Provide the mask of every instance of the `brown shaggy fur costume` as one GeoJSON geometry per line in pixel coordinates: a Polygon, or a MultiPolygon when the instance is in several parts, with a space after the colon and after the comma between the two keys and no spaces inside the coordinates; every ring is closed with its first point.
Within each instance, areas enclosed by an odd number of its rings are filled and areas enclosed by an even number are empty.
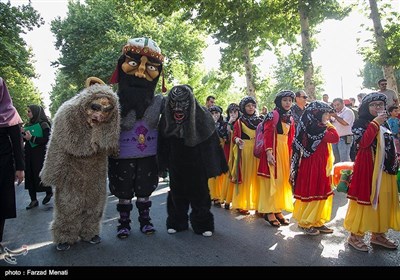
{"type": "Polygon", "coordinates": [[[77,95],[63,104],[58,110],[53,121],[53,129],[50,138],[44,165],[41,174],[42,182],[47,185],[51,185],[55,187],[54,219],[51,226],[54,243],[67,243],[72,244],[80,238],[87,241],[99,234],[102,216],[106,200],[107,156],[117,151],[118,145],[120,121],[118,97],[109,86],[96,84],[85,89],[77,95]],[[87,120],[88,116],[87,110],[91,107],[93,101],[103,97],[108,98],[113,107],[108,116],[103,122],[90,126],[87,120]]]}

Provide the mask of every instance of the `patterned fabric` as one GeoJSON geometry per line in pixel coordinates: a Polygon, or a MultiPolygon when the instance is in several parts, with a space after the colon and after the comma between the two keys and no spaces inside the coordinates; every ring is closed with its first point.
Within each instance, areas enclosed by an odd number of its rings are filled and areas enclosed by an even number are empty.
{"type": "Polygon", "coordinates": [[[125,55],[130,56],[130,54],[138,54],[150,57],[157,60],[162,63],[164,59],[164,57],[161,53],[161,49],[159,47],[156,42],[149,38],[145,37],[140,37],[142,38],[137,38],[129,39],[127,44],[123,47],[123,51],[125,55]]]}
{"type": "Polygon", "coordinates": [[[293,148],[291,172],[291,182],[294,187],[300,162],[302,157],[307,158],[311,156],[316,150],[318,146],[321,142],[326,132],[327,128],[326,124],[322,123],[322,117],[324,113],[333,113],[334,109],[326,103],[321,101],[312,101],[305,110],[297,126],[296,131],[296,135],[293,144],[293,148]]]}
{"type": "Polygon", "coordinates": [[[301,109],[297,104],[294,104],[291,108],[292,115],[295,122],[297,124],[299,123],[301,116],[303,113],[305,109],[301,109]]]}
{"type": "MultiPolygon", "coordinates": [[[[361,104],[359,108],[359,119],[356,120],[353,126],[352,131],[354,136],[354,140],[357,148],[360,141],[367,128],[368,124],[376,117],[369,113],[369,104],[374,101],[382,101],[386,104],[386,96],[383,94],[377,92],[373,92],[363,97],[361,104]]],[[[386,155],[384,161],[383,171],[393,175],[397,173],[398,168],[398,164],[394,144],[394,134],[384,133],[385,151],[386,155]]],[[[376,154],[377,142],[376,137],[371,145],[373,150],[374,155],[376,154]]],[[[385,122],[381,125],[389,130],[391,130],[387,122],[385,122]]]]}
{"type": "Polygon", "coordinates": [[[239,111],[240,111],[240,109],[239,105],[236,104],[236,103],[233,103],[229,104],[229,105],[227,109],[227,114],[229,117],[229,113],[236,110],[239,111]]]}
{"type": "Polygon", "coordinates": [[[248,127],[253,130],[254,130],[258,127],[257,126],[262,120],[255,112],[253,115],[249,115],[246,113],[245,106],[250,103],[254,104],[256,107],[256,101],[253,97],[249,96],[246,96],[240,101],[239,106],[242,113],[242,115],[240,118],[241,121],[248,127]]]}

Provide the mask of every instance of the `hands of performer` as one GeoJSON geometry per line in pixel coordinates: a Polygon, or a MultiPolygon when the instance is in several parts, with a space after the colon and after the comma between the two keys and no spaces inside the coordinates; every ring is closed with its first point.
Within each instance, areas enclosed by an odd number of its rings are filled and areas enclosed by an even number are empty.
{"type": "Polygon", "coordinates": [[[275,166],[276,161],[271,149],[270,149],[266,151],[267,155],[267,160],[268,164],[273,165],[271,166],[275,166]]]}
{"type": "Polygon", "coordinates": [[[240,149],[242,150],[244,146],[244,140],[243,140],[240,138],[236,138],[235,141],[239,148],[240,149]]]}

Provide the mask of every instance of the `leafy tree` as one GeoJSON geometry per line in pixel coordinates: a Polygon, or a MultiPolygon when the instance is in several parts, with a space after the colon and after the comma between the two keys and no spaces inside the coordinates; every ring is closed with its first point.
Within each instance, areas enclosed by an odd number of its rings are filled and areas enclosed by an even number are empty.
{"type": "Polygon", "coordinates": [[[337,0],[294,0],[290,1],[284,0],[273,1],[263,0],[230,1],[216,0],[205,0],[201,1],[191,0],[176,0],[172,1],[152,2],[152,7],[155,11],[166,14],[172,11],[182,9],[186,12],[183,14],[200,28],[204,28],[219,42],[227,44],[226,48],[222,48],[221,69],[229,73],[236,71],[241,74],[245,73],[248,95],[255,96],[256,86],[256,80],[260,81],[258,85],[265,85],[264,81],[256,75],[260,72],[257,66],[253,64],[254,58],[259,56],[266,50],[275,49],[279,53],[280,47],[284,44],[297,44],[297,34],[302,36],[301,64],[295,66],[301,66],[304,82],[304,86],[311,96],[315,98],[315,86],[314,69],[311,56],[312,50],[316,47],[311,35],[316,31],[316,26],[326,19],[341,19],[349,13],[351,7],[342,7],[337,0]]]}
{"type": "MultiPolygon", "coordinates": [[[[367,61],[364,66],[363,71],[359,74],[364,78],[363,82],[363,86],[366,88],[374,89],[378,90],[379,89],[377,83],[377,81],[383,77],[384,77],[384,73],[382,67],[376,64],[370,63],[372,62],[367,61]]],[[[399,85],[400,77],[400,70],[396,70],[394,74],[396,79],[397,84],[397,88],[400,88],[400,83],[399,85]]]]}
{"type": "MultiPolygon", "coordinates": [[[[365,10],[369,10],[373,24],[373,28],[366,29],[374,32],[375,40],[371,40],[369,46],[361,47],[360,52],[365,60],[382,67],[383,74],[380,78],[385,77],[388,81],[388,88],[394,89],[396,91],[398,90],[396,78],[396,69],[399,69],[400,65],[400,13],[394,9],[391,1],[381,1],[369,0],[369,7],[362,6],[365,10]],[[378,3],[380,4],[378,8],[378,3]]],[[[366,80],[364,83],[368,83],[366,80]]]]}
{"type": "Polygon", "coordinates": [[[177,0],[173,1],[151,2],[152,9],[158,13],[168,14],[175,10],[184,10],[184,19],[188,19],[198,27],[204,29],[216,39],[217,44],[222,43],[226,46],[221,49],[221,70],[227,73],[231,74],[235,72],[245,76],[246,82],[246,94],[252,96],[256,96],[256,81],[261,80],[260,85],[264,84],[261,78],[257,76],[258,70],[258,66],[253,63],[255,58],[259,56],[266,50],[270,50],[279,40],[283,36],[292,36],[292,19],[286,17],[281,11],[281,6],[276,4],[280,1],[254,0],[231,1],[217,0],[205,0],[201,1],[191,0],[177,0]]]}
{"type": "Polygon", "coordinates": [[[13,104],[19,113],[24,122],[29,121],[26,113],[28,105],[35,104],[43,106],[43,102],[39,92],[34,86],[33,82],[27,77],[22,75],[14,69],[10,67],[6,67],[2,69],[4,75],[3,77],[7,85],[7,87],[12,98],[13,104]]]}
{"type": "MultiPolygon", "coordinates": [[[[301,72],[303,75],[303,86],[305,90],[312,99],[316,99],[316,88],[321,84],[321,77],[315,75],[315,71],[312,59],[312,53],[318,43],[313,39],[313,35],[318,31],[318,25],[327,19],[341,20],[348,15],[353,7],[353,5],[343,6],[336,0],[299,0],[295,1],[291,1],[287,4],[286,13],[299,19],[295,33],[301,35],[301,63],[295,63],[295,65],[300,67],[301,72]]],[[[297,45],[297,38],[296,41],[287,41],[297,45]]],[[[280,2],[285,6],[287,1],[280,2]]]]}
{"type": "Polygon", "coordinates": [[[64,101],[71,97],[74,89],[79,90],[88,76],[96,76],[107,82],[115,69],[117,60],[121,54],[122,46],[131,38],[145,36],[150,37],[158,43],[166,57],[164,64],[164,70],[167,87],[171,88],[172,84],[190,82],[193,87],[197,87],[196,82],[200,83],[199,72],[199,65],[202,61],[202,53],[206,46],[204,33],[182,20],[180,13],[174,13],[167,16],[157,15],[150,11],[148,5],[144,5],[141,1],[103,0],[87,0],[85,5],[78,2],[71,1],[68,5],[68,13],[65,19],[57,19],[53,21],[51,29],[56,38],[56,46],[61,52],[61,56],[55,64],[61,66],[56,83],[51,94],[52,106],[52,111],[56,110],[64,101]]]}
{"type": "Polygon", "coordinates": [[[26,43],[21,36],[31,30],[35,27],[39,27],[43,24],[43,20],[35,9],[29,4],[16,7],[12,6],[10,2],[4,3],[0,1],[0,58],[0,75],[6,82],[11,96],[12,96],[14,105],[24,120],[27,120],[26,111],[26,107],[31,104],[42,104],[40,94],[33,84],[30,78],[35,77],[34,68],[32,64],[32,50],[26,47],[26,43]]]}

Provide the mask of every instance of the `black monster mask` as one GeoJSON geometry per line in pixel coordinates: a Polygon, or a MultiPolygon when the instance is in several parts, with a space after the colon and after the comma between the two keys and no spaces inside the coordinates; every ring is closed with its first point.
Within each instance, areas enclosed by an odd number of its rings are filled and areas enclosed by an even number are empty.
{"type": "Polygon", "coordinates": [[[176,123],[178,124],[182,124],[188,117],[190,106],[190,92],[181,87],[175,87],[171,90],[170,94],[170,98],[169,103],[170,108],[176,123]]]}
{"type": "Polygon", "coordinates": [[[192,87],[186,85],[179,85],[172,88],[167,96],[164,113],[160,123],[160,129],[164,137],[174,137],[183,139],[185,145],[193,147],[206,140],[215,132],[215,123],[208,109],[200,105],[194,96],[192,87]]]}

